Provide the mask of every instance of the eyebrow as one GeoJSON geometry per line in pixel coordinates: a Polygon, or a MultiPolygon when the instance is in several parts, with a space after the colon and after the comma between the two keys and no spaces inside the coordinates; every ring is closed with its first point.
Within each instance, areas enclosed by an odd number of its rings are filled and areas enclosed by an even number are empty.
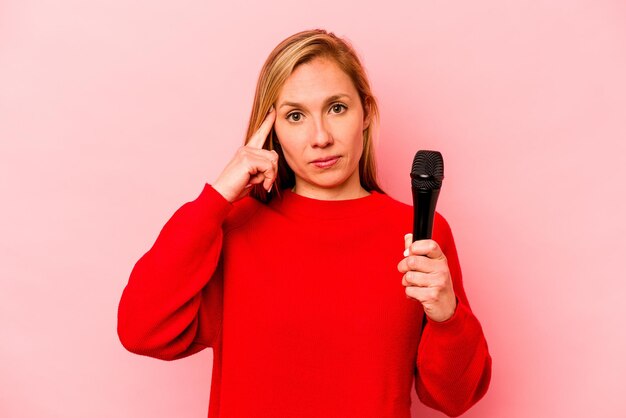
{"type": "MultiPolygon", "coordinates": [[[[328,97],[325,101],[325,103],[329,103],[343,98],[347,98],[351,97],[347,94],[342,93],[340,94],[335,95],[328,97]]],[[[296,102],[284,102],[278,107],[281,108],[285,106],[298,107],[305,107],[301,104],[296,102]]]]}

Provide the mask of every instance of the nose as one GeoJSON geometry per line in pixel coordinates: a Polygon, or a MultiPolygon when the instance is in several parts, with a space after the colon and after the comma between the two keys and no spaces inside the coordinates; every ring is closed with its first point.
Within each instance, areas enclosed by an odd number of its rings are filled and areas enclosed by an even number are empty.
{"type": "Polygon", "coordinates": [[[325,121],[323,117],[316,120],[315,123],[315,130],[312,141],[312,146],[315,148],[324,148],[334,143],[334,140],[328,126],[327,121],[325,121]]]}

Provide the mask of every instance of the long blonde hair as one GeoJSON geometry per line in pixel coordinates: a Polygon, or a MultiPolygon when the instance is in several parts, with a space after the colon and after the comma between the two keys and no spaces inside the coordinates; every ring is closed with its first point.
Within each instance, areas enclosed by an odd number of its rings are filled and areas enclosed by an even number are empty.
{"type": "MultiPolygon", "coordinates": [[[[275,103],[284,84],[296,67],[318,57],[331,58],[349,76],[359,94],[365,117],[370,122],[363,133],[363,152],[359,162],[360,185],[368,191],[376,191],[384,193],[378,184],[373,142],[373,134],[378,125],[379,115],[377,103],[372,93],[366,73],[355,51],[348,42],[325,30],[316,29],[297,33],[284,40],[271,52],[261,70],[258,81],[246,136],[248,140],[259,128],[271,107],[275,103]]],[[[295,186],[295,176],[293,170],[287,165],[273,128],[264,145],[264,149],[274,150],[279,154],[278,171],[274,189],[278,195],[281,190],[295,186]]],[[[267,202],[273,197],[259,184],[252,188],[250,195],[260,201],[267,202]]]]}

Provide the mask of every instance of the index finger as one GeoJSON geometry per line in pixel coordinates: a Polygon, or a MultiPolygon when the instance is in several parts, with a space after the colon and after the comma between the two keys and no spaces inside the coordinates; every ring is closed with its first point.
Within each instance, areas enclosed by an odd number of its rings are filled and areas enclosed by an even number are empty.
{"type": "Polygon", "coordinates": [[[425,239],[423,240],[419,240],[412,243],[409,248],[410,253],[414,255],[418,255],[425,256],[432,259],[436,259],[440,258],[444,255],[440,247],[437,242],[431,239],[425,239]]]}
{"type": "Polygon", "coordinates": [[[246,145],[258,149],[262,149],[264,144],[271,129],[275,121],[276,115],[273,105],[266,117],[257,131],[251,136],[246,145]]]}

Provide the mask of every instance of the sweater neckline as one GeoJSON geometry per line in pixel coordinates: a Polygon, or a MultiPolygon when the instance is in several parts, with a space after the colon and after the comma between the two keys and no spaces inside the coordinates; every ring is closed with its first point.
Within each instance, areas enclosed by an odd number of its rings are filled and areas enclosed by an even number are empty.
{"type": "Polygon", "coordinates": [[[295,193],[290,189],[283,189],[281,192],[281,198],[275,199],[280,206],[280,210],[288,214],[295,214],[311,218],[322,219],[343,219],[371,215],[370,209],[378,202],[382,194],[372,190],[369,195],[353,199],[339,200],[324,200],[307,197],[295,193]]]}

